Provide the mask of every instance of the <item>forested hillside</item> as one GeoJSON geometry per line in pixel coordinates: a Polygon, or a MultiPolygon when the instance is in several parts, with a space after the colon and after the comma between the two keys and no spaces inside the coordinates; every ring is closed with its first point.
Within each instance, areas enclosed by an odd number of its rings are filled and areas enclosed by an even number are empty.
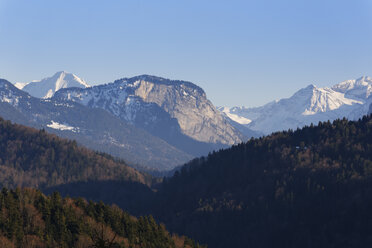
{"type": "Polygon", "coordinates": [[[59,247],[63,248],[74,247],[81,248],[95,247],[99,248],[109,247],[113,248],[126,247],[170,248],[201,247],[189,238],[170,235],[163,225],[158,225],[152,216],[134,217],[115,206],[109,206],[102,203],[88,202],[82,199],[62,198],[59,193],[54,193],[48,198],[39,191],[31,189],[15,190],[9,190],[2,188],[0,195],[0,247],[10,248],[15,247],[39,248],[46,247],[59,247]]]}
{"type": "Polygon", "coordinates": [[[117,180],[145,184],[150,185],[152,180],[150,176],[139,172],[122,162],[114,160],[111,156],[104,154],[100,154],[77,145],[75,141],[69,141],[47,133],[42,130],[38,130],[19,125],[13,124],[0,118],[0,186],[14,188],[18,186],[23,187],[34,187],[43,188],[75,182],[98,181],[117,180]]]}
{"type": "MultiPolygon", "coordinates": [[[[31,186],[38,187],[48,193],[58,190],[64,195],[81,196],[91,199],[113,203],[137,215],[145,215],[152,214],[157,221],[163,222],[168,230],[177,233],[184,234],[212,247],[368,247],[372,242],[372,138],[372,116],[367,116],[355,122],[346,119],[312,125],[295,131],[291,130],[277,133],[234,146],[191,161],[172,177],[157,185],[153,183],[154,179],[131,168],[107,155],[99,154],[78,146],[72,141],[67,141],[41,131],[17,125],[0,120],[0,179],[3,186],[31,186]]],[[[20,247],[21,238],[10,237],[8,231],[2,231],[4,242],[13,242],[20,247]]],[[[0,228],[4,228],[11,215],[2,207],[3,211],[0,228]]],[[[13,199],[20,199],[15,191],[13,199]]],[[[15,219],[20,214],[14,213],[15,219]]],[[[75,200],[75,206],[80,207],[75,200]]],[[[119,232],[113,231],[125,238],[119,232]]]]}
{"type": "Polygon", "coordinates": [[[151,211],[172,230],[186,234],[213,247],[369,247],[372,242],[372,117],[368,116],[356,122],[345,120],[321,123],[317,126],[311,125],[300,130],[279,132],[266,137],[249,141],[195,160],[183,167],[181,171],[163,183],[157,195],[157,206],[151,206],[151,211]]]}

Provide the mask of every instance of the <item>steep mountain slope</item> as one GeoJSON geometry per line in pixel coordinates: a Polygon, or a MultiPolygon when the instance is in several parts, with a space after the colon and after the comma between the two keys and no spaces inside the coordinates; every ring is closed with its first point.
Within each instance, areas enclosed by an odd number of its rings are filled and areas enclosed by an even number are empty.
{"type": "Polygon", "coordinates": [[[156,204],[151,206],[150,211],[171,230],[187,234],[213,247],[368,247],[372,239],[372,214],[370,210],[372,206],[372,115],[355,122],[344,120],[322,123],[318,126],[305,127],[294,132],[279,132],[267,137],[252,140],[192,161],[160,186],[157,195],[156,204]]]}
{"type": "Polygon", "coordinates": [[[294,95],[289,98],[269,103],[261,107],[253,108],[236,107],[230,108],[221,108],[226,114],[238,116],[234,120],[253,130],[262,132],[266,134],[276,131],[293,129],[321,121],[332,120],[345,117],[354,120],[368,113],[369,106],[372,101],[372,97],[370,97],[372,90],[372,79],[368,77],[362,77],[356,80],[349,80],[338,84],[330,88],[319,88],[313,85],[307,87],[298,91],[294,95]],[[245,118],[243,123],[237,118],[245,118]],[[246,120],[250,120],[249,124],[246,120]]]}
{"type": "Polygon", "coordinates": [[[74,139],[92,149],[103,151],[124,159],[133,165],[138,164],[154,169],[169,170],[191,159],[191,156],[179,150],[145,131],[126,123],[104,110],[88,108],[78,103],[35,98],[13,86],[13,85],[5,80],[0,80],[0,116],[22,124],[45,129],[66,138],[74,139]]]}
{"type": "Polygon", "coordinates": [[[163,225],[157,224],[151,215],[137,218],[128,214],[117,207],[105,205],[101,203],[86,202],[82,199],[61,198],[58,193],[54,193],[50,196],[45,196],[39,191],[31,189],[15,190],[8,190],[3,188],[0,194],[0,246],[5,248],[26,247],[30,248],[51,247],[75,247],[79,248],[100,247],[113,247],[122,248],[126,247],[183,248],[202,247],[188,238],[169,234],[163,225]]]}
{"type": "Polygon", "coordinates": [[[72,87],[85,88],[90,86],[86,82],[75,75],[64,71],[56,72],[52,77],[45,78],[41,80],[37,81],[33,81],[25,85],[20,83],[16,84],[17,87],[27,92],[31,95],[38,98],[49,98],[53,96],[55,92],[59,90],[59,89],[72,87]]]}
{"type": "Polygon", "coordinates": [[[221,115],[207,98],[205,92],[199,87],[191,83],[182,81],[175,81],[151,76],[144,75],[136,77],[121,79],[109,84],[83,89],[63,89],[56,93],[53,99],[58,100],[68,100],[80,103],[91,108],[100,108],[108,111],[121,119],[146,130],[152,134],[161,138],[176,147],[189,153],[197,155],[204,154],[213,149],[241,142],[243,138],[240,132],[230,125],[221,115]]]}

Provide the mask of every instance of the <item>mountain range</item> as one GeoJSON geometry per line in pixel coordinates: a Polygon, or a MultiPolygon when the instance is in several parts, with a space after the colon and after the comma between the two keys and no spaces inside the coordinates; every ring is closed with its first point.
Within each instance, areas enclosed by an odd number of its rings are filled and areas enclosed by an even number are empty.
{"type": "Polygon", "coordinates": [[[150,170],[171,170],[195,157],[205,155],[212,151],[243,142],[252,137],[258,137],[282,130],[294,129],[322,121],[333,120],[344,117],[355,120],[371,111],[372,97],[372,79],[368,77],[345,81],[328,88],[319,88],[312,84],[298,91],[291,97],[271,102],[263,106],[254,108],[236,107],[215,107],[208,99],[203,89],[191,82],[176,80],[171,80],[149,75],[143,75],[130,78],[123,78],[107,84],[92,86],[74,74],[62,71],[50,77],[24,84],[16,83],[18,89],[5,80],[0,81],[0,115],[14,122],[38,128],[44,128],[63,137],[75,139],[81,144],[96,150],[106,152],[125,160],[134,167],[150,170]]]}
{"type": "MultiPolygon", "coordinates": [[[[121,79],[105,85],[86,88],[61,88],[49,98],[36,98],[5,80],[0,80],[0,115],[13,121],[38,128],[35,129],[0,119],[0,182],[3,187],[34,187],[52,196],[47,198],[38,191],[17,189],[9,191],[4,188],[0,195],[0,247],[10,247],[14,243],[21,248],[31,240],[42,241],[49,246],[73,246],[84,235],[92,234],[89,224],[101,223],[101,231],[106,226],[123,240],[122,247],[199,247],[196,243],[186,238],[170,235],[166,230],[187,235],[211,247],[368,247],[372,239],[372,220],[370,212],[372,205],[372,116],[361,116],[371,111],[369,78],[346,81],[331,88],[318,88],[312,85],[300,90],[290,98],[271,103],[274,110],[280,111],[279,106],[288,106],[275,124],[279,126],[291,112],[294,122],[298,116],[315,116],[330,116],[334,113],[347,114],[358,121],[343,119],[321,122],[294,130],[282,131],[259,138],[251,139],[191,160],[168,178],[156,179],[127,165],[132,165],[107,154],[86,149],[82,145],[99,146],[101,151],[115,147],[124,159],[140,159],[153,168],[173,168],[170,163],[187,153],[170,144],[173,136],[163,130],[156,135],[152,126],[163,124],[178,129],[172,134],[187,136],[194,144],[224,146],[245,138],[241,133],[256,121],[252,118],[244,117],[223,107],[220,114],[196,85],[181,81],[175,81],[144,75],[135,78],[121,79]],[[124,216],[115,205],[111,208],[102,203],[94,204],[90,199],[116,205],[136,215],[152,215],[147,217],[124,216]],[[182,118],[192,121],[200,128],[192,130],[182,118]],[[89,200],[64,198],[54,191],[74,197],[83,197],[89,200]],[[75,140],[62,139],[46,131],[75,140]],[[207,117],[192,113],[197,110],[207,117]],[[164,223],[166,227],[157,225],[156,221],[164,223]]],[[[261,109],[271,109],[265,105],[261,109]]]]}
{"type": "Polygon", "coordinates": [[[254,108],[238,107],[220,107],[218,108],[225,117],[246,127],[254,131],[268,134],[278,131],[299,128],[312,123],[316,124],[321,121],[333,120],[345,117],[351,120],[355,120],[368,113],[372,100],[371,94],[372,92],[372,79],[369,77],[362,77],[355,80],[346,80],[331,87],[319,88],[312,84],[298,91],[292,97],[271,102],[263,106],[254,108]]]}
{"type": "Polygon", "coordinates": [[[88,108],[78,103],[36,98],[31,96],[27,93],[18,89],[9,82],[5,80],[0,80],[0,116],[13,122],[45,130],[63,137],[76,140],[80,143],[92,149],[109,153],[117,157],[124,159],[133,166],[139,164],[143,167],[165,170],[170,169],[191,159],[192,156],[181,151],[162,140],[150,134],[144,130],[122,121],[115,116],[104,110],[88,108]]]}
{"type": "Polygon", "coordinates": [[[195,156],[206,154],[211,150],[223,147],[238,143],[244,140],[244,136],[226,121],[207,98],[205,92],[199,87],[189,82],[169,80],[153,76],[143,75],[137,77],[121,79],[109,84],[96,86],[83,89],[69,88],[58,91],[52,99],[58,101],[71,101],[76,102],[93,109],[102,109],[107,111],[124,121],[134,126],[139,127],[160,138],[179,149],[195,156]]]}
{"type": "Polygon", "coordinates": [[[1,80],[0,91],[0,116],[18,123],[38,128],[44,128],[63,137],[75,139],[81,144],[93,149],[109,153],[117,157],[124,159],[133,166],[147,170],[171,170],[197,156],[205,155],[214,150],[223,148],[245,141],[247,137],[222,116],[212,103],[208,100],[205,93],[201,88],[190,82],[165,79],[153,76],[144,75],[131,78],[119,79],[112,83],[90,87],[86,82],[73,74],[61,71],[51,77],[26,84],[16,84],[17,88],[5,80],[1,80]]]}

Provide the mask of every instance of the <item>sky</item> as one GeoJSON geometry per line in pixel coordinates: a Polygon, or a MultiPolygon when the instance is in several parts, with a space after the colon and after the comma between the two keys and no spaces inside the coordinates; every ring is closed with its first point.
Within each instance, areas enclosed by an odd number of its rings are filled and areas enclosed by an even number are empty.
{"type": "Polygon", "coordinates": [[[296,91],[312,83],[320,87],[329,86],[342,81],[363,76],[372,76],[372,0],[269,0],[245,1],[231,0],[167,0],[88,0],[0,0],[0,77],[13,82],[26,82],[51,76],[56,72],[63,70],[74,73],[92,85],[111,82],[119,78],[148,74],[173,79],[190,81],[202,87],[211,101],[218,106],[259,106],[276,99],[290,96],[296,91]]]}

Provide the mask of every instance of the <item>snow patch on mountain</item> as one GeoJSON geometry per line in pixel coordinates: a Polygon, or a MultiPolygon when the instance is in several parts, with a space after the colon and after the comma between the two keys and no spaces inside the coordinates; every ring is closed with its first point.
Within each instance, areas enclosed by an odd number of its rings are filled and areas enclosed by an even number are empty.
{"type": "Polygon", "coordinates": [[[218,110],[232,120],[240,124],[244,125],[248,124],[252,122],[253,121],[249,119],[230,112],[230,108],[226,107],[217,107],[218,110]]]}
{"type": "Polygon", "coordinates": [[[78,132],[79,130],[79,128],[71,126],[65,123],[64,124],[56,122],[52,120],[50,124],[47,125],[47,127],[51,128],[65,131],[66,130],[74,132],[78,132]]]}
{"type": "Polygon", "coordinates": [[[16,82],[14,85],[16,88],[17,86],[17,88],[22,90],[25,86],[29,84],[29,83],[20,82],[16,82]]]}

